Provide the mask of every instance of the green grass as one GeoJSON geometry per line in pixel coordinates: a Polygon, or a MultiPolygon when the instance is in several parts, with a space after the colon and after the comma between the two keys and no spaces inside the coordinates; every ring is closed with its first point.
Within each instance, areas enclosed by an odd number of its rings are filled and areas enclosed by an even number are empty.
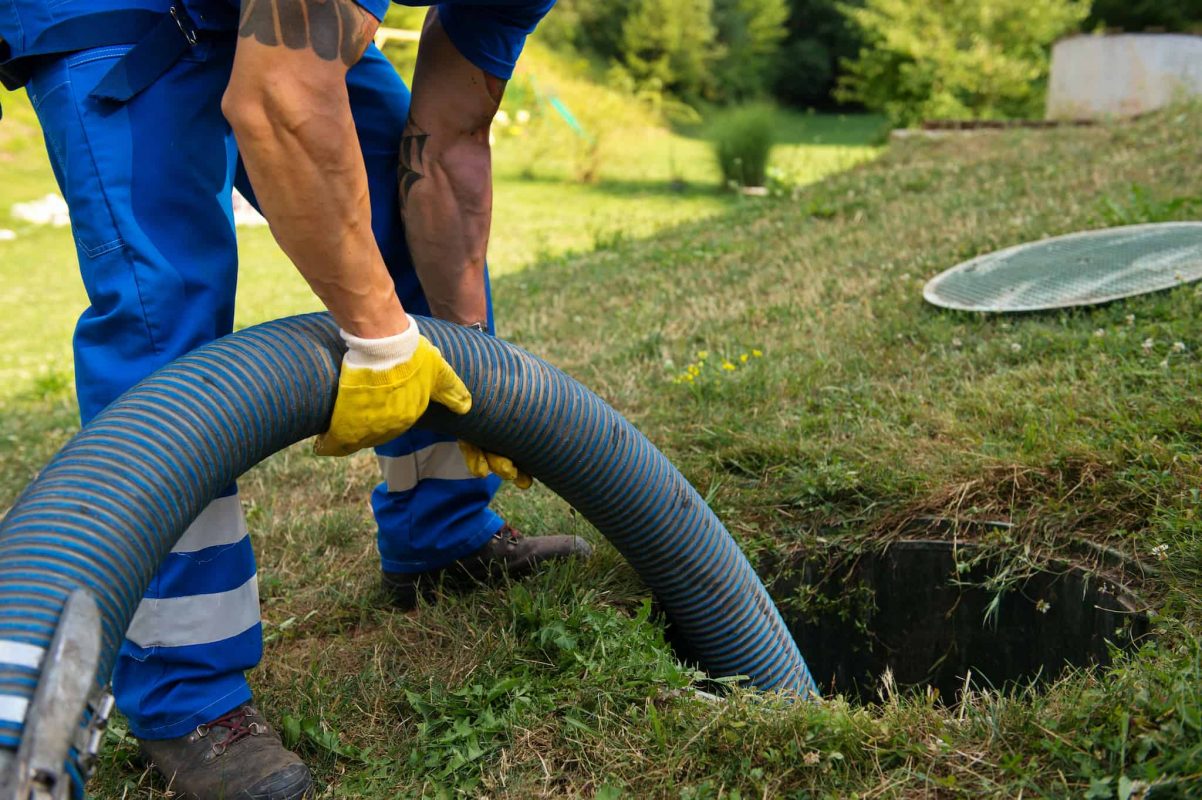
{"type": "MultiPolygon", "coordinates": [[[[953,263],[1010,244],[1144,216],[1184,219],[1202,181],[1202,108],[1192,107],[1094,129],[1002,132],[899,143],[879,159],[783,198],[726,205],[713,216],[648,236],[611,237],[590,253],[550,257],[495,282],[504,334],[584,381],[640,426],[680,467],[750,553],[820,552],[831,545],[877,547],[913,517],[1011,521],[1010,533],[980,542],[1014,570],[1059,558],[1094,566],[1099,545],[1160,568],[1133,582],[1148,604],[1158,638],[1103,672],[1069,674],[1041,689],[975,690],[950,707],[923,693],[889,692],[878,705],[784,704],[739,693],[713,704],[688,691],[696,678],[672,659],[637,578],[602,541],[594,559],[401,615],[377,594],[372,524],[365,499],[376,475],[372,457],[319,461],[300,445],[266,461],[241,482],[260,565],[268,648],[252,679],[262,704],[311,763],[330,798],[411,796],[744,798],[751,797],[1197,797],[1202,780],[1202,467],[1198,452],[1202,294],[1194,285],[1093,309],[1009,317],[939,312],[921,301],[922,282],[953,263]],[[678,381],[700,350],[709,353],[695,381],[678,381]],[[736,370],[713,369],[725,357],[736,370]]],[[[58,374],[15,379],[0,411],[0,506],[7,504],[74,428],[69,381],[58,374]]],[[[596,533],[544,488],[500,495],[500,511],[530,533],[596,533]]],[[[117,730],[93,790],[102,798],[165,798],[158,784],[133,763],[133,745],[117,730]]],[[[29,312],[6,306],[7,353],[54,354],[59,331],[11,323],[29,312]]],[[[267,271],[246,276],[256,313],[292,310],[268,302],[267,271]]],[[[34,271],[0,250],[9,287],[34,271]]],[[[63,248],[59,280],[70,273],[66,248],[48,231],[32,254],[63,248]]],[[[603,182],[580,205],[602,207],[603,182]]]]}
{"type": "MultiPolygon", "coordinates": [[[[667,131],[638,109],[630,109],[607,135],[606,162],[595,183],[583,184],[573,178],[568,128],[554,132],[554,145],[531,176],[522,175],[527,139],[501,137],[496,150],[495,213],[489,265],[496,276],[517,272],[541,260],[571,253],[606,249],[626,239],[642,237],[682,223],[730,211],[741,199],[719,190],[720,180],[702,133],[691,137],[667,131]]],[[[73,241],[66,231],[31,226],[11,219],[12,204],[36,199],[56,190],[36,119],[23,93],[0,91],[5,116],[0,131],[0,227],[17,231],[16,241],[0,241],[0,280],[5,281],[5,311],[0,330],[0,398],[30,381],[70,369],[70,333],[87,300],[78,277],[73,241]]],[[[872,143],[880,130],[880,118],[806,116],[782,111],[779,116],[785,145],[776,154],[791,183],[804,184],[879,153],[872,143]]],[[[239,233],[241,267],[236,324],[241,327],[283,315],[318,309],[310,290],[280,252],[266,228],[242,228],[239,233]]],[[[564,86],[563,95],[574,103],[587,104],[600,96],[619,107],[626,101],[586,81],[568,76],[568,68],[544,52],[539,73],[546,86],[564,86]]]]}

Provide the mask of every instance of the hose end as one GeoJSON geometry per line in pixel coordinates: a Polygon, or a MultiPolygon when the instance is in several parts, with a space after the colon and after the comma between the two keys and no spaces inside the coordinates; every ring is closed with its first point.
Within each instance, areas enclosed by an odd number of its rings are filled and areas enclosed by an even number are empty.
{"type": "MultiPolygon", "coordinates": [[[[41,671],[33,697],[25,711],[20,744],[16,752],[0,751],[0,800],[72,800],[83,795],[84,786],[94,767],[113,703],[111,694],[95,686],[102,648],[101,616],[99,608],[91,594],[80,587],[69,595],[49,647],[41,656],[41,671]]],[[[24,649],[25,658],[30,655],[29,649],[24,649]]]]}

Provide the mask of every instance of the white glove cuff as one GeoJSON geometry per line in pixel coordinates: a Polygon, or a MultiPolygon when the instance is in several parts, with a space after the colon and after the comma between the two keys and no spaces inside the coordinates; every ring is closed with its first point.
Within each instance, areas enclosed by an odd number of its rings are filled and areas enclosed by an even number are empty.
{"type": "Polygon", "coordinates": [[[412,357],[420,342],[420,334],[416,320],[408,315],[409,327],[400,334],[383,338],[363,338],[350,334],[344,330],[339,331],[348,348],[343,361],[344,367],[382,371],[406,362],[412,357]]]}

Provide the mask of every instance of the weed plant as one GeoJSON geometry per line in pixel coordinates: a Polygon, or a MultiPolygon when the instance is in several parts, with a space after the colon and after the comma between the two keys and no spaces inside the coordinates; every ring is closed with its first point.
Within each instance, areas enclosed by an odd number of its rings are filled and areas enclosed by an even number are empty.
{"type": "Polygon", "coordinates": [[[769,160],[775,141],[776,114],[772,106],[764,104],[753,104],[722,111],[710,123],[707,132],[712,144],[715,158],[725,185],[736,187],[765,187],[769,160]]]}

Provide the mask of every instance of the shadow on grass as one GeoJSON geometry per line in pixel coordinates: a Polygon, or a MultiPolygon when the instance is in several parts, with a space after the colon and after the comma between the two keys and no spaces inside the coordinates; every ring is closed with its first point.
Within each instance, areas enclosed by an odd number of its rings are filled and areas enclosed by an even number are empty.
{"type": "Polygon", "coordinates": [[[672,180],[656,179],[645,180],[633,179],[603,179],[593,183],[584,183],[563,177],[544,175],[516,176],[512,179],[515,183],[527,186],[544,186],[550,189],[561,190],[565,187],[574,187],[592,194],[600,194],[615,198],[632,198],[652,196],[675,197],[717,197],[732,196],[715,182],[688,181],[681,179],[672,180]]]}
{"type": "MultiPolygon", "coordinates": [[[[830,115],[781,110],[777,114],[774,130],[776,146],[864,146],[878,144],[888,135],[889,126],[884,117],[872,114],[830,115]]],[[[710,139],[710,125],[704,123],[700,125],[677,128],[676,133],[685,138],[704,141],[710,139]]]]}

